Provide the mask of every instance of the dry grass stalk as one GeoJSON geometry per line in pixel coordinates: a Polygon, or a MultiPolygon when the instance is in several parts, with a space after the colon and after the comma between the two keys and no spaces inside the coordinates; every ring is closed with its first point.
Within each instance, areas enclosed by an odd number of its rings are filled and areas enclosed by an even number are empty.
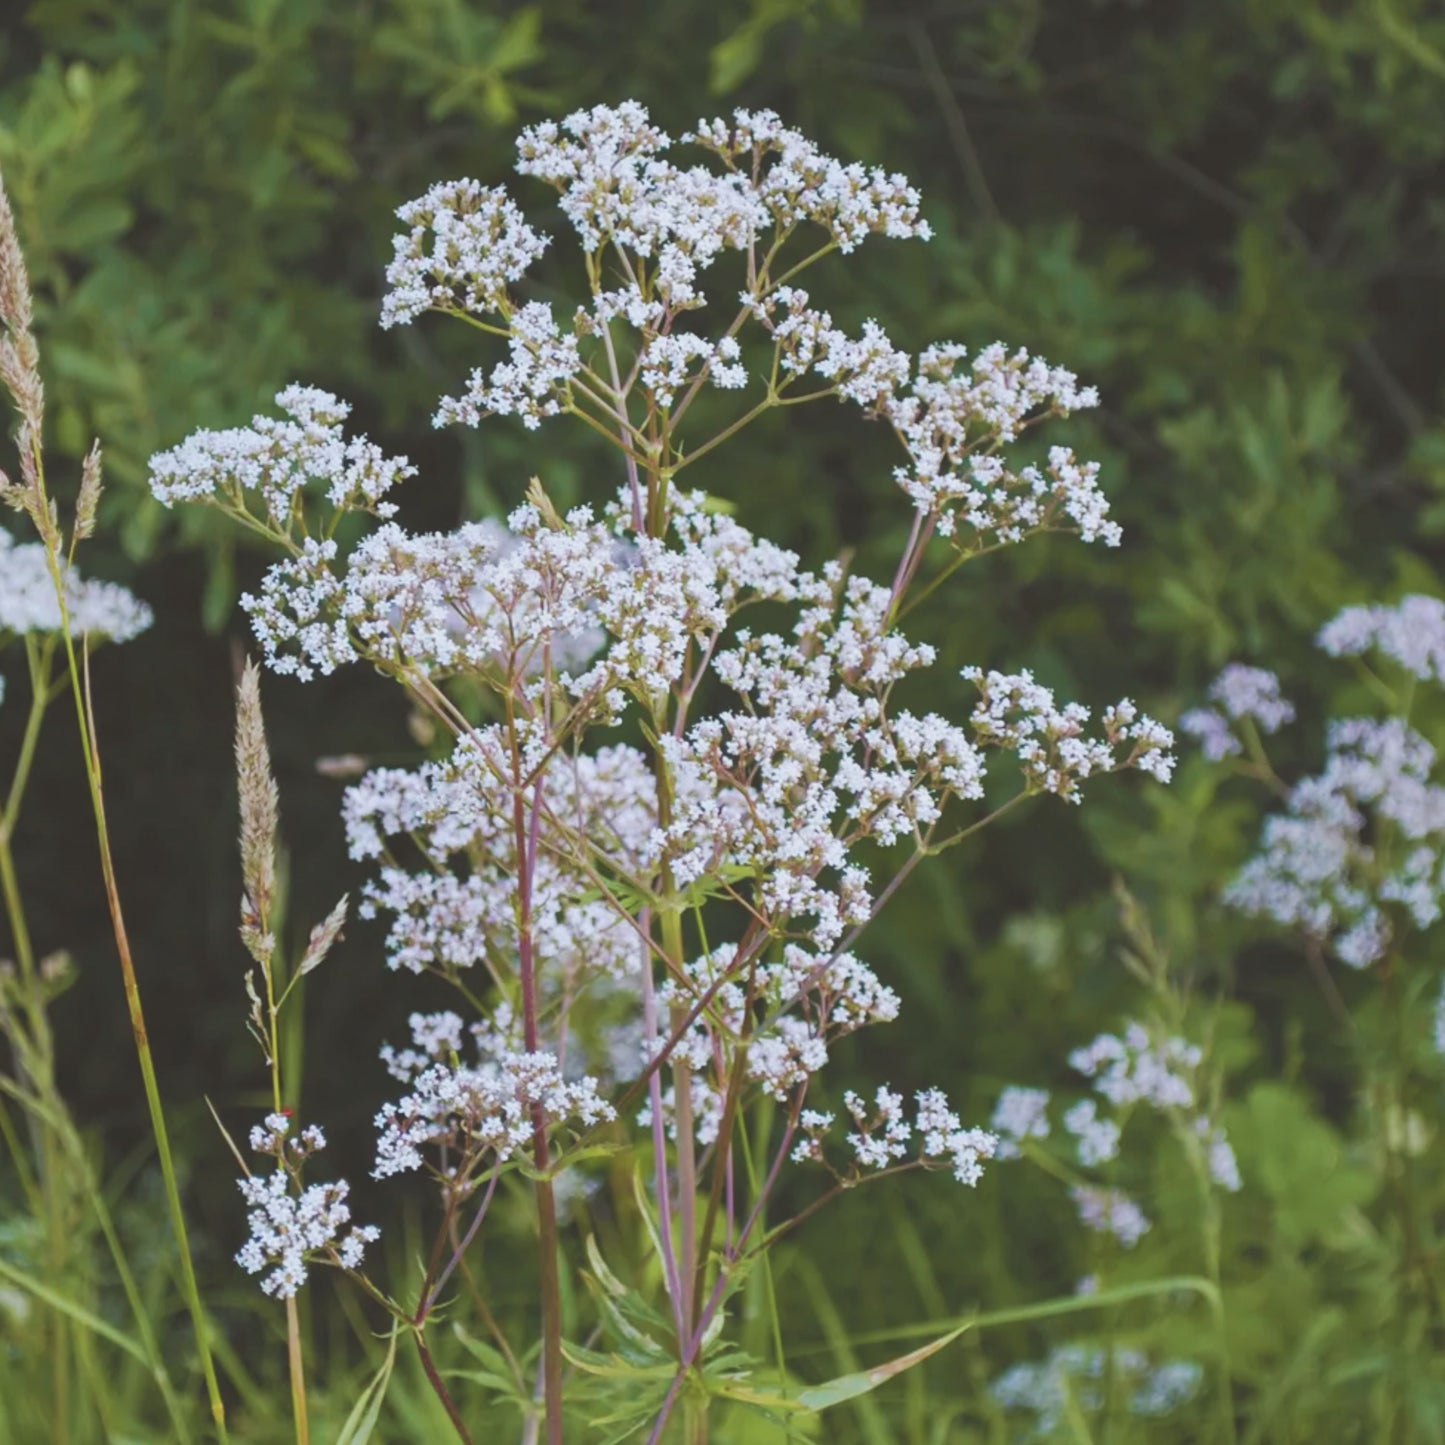
{"type": "Polygon", "coordinates": [[[241,817],[240,840],[244,889],[241,913],[241,935],[250,953],[264,968],[268,967],[275,942],[269,931],[270,914],[276,891],[276,866],[278,827],[278,790],[272,773],[260,701],[259,668],[248,660],[237,688],[237,717],[235,749],[241,817]]]}

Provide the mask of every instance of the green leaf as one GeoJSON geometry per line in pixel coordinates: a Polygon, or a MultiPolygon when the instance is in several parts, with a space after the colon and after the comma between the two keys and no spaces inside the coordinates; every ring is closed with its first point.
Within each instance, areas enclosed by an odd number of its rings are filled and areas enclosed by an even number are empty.
{"type": "Polygon", "coordinates": [[[356,1402],[347,1418],[337,1439],[336,1445],[365,1445],[377,1424],[395,1363],[397,1332],[398,1327],[394,1325],[388,1344],[387,1354],[380,1368],[356,1402]]]}
{"type": "Polygon", "coordinates": [[[866,1394],[944,1349],[973,1327],[971,1322],[957,1327],[918,1349],[867,1370],[841,1376],[825,1383],[807,1388],[799,1393],[797,1400],[801,1406],[817,1412],[847,1400],[866,1394]]]}
{"type": "Polygon", "coordinates": [[[1231,1112],[1229,1128],[1244,1176],[1255,1182],[1273,1202],[1277,1229],[1298,1245],[1341,1238],[1352,1213],[1372,1198],[1378,1185],[1369,1170],[1348,1160],[1336,1131],[1312,1112],[1301,1092],[1281,1083],[1266,1081],[1253,1086],[1241,1110],[1231,1112]]]}

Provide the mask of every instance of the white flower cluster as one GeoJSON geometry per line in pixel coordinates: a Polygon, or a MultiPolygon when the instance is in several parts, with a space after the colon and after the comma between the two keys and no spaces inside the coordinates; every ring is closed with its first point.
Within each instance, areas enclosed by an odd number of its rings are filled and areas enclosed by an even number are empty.
{"type": "MultiPolygon", "coordinates": [[[[827,1064],[831,1042],[870,1024],[895,1020],[901,1004],[896,992],[880,981],[871,967],[851,954],[819,955],[789,943],[779,964],[745,964],[739,948],[727,944],[684,966],[682,980],[668,979],[658,993],[661,1006],[690,1005],[707,998],[706,1008],[680,1040],[673,1056],[692,1072],[690,1093],[698,1142],[706,1146],[716,1138],[738,1049],[745,1050],[744,1077],[780,1102],[786,1102],[827,1064]],[[745,1022],[754,1010],[763,1009],[766,1021],[745,1035],[745,1022]],[[752,989],[751,1003],[744,979],[752,989]]],[[[670,1135],[676,1138],[675,1091],[670,1089],[661,1097],[670,1135]]],[[[651,1105],[640,1110],[638,1124],[651,1125],[651,1105]]]]}
{"type": "Polygon", "coordinates": [[[754,536],[731,519],[704,510],[699,498],[677,495],[670,541],[635,534],[627,507],[615,505],[602,522],[585,506],[548,519],[531,503],[513,510],[506,530],[491,521],[466,524],[454,533],[413,535],[390,523],[363,540],[342,566],[335,541],[306,540],[295,557],[270,567],[258,595],[241,599],[272,668],[307,679],[363,658],[443,676],[467,668],[486,672],[501,691],[543,672],[542,690],[556,686],[610,711],[622,706],[622,688],[646,700],[678,683],[690,644],[708,649],[734,610],[753,599],[791,600],[813,582],[797,570],[797,556],[754,536]],[[587,672],[581,666],[607,643],[607,656],[587,672]]]}
{"type": "Polygon", "coordinates": [[[379,1057],[392,1077],[407,1085],[420,1072],[434,1063],[451,1059],[461,1051],[464,1021],[454,1012],[448,1010],[430,1014],[412,1013],[408,1021],[413,1041],[412,1046],[399,1050],[388,1044],[381,1046],[379,1057]]]}
{"type": "MultiPolygon", "coordinates": [[[[417,973],[430,969],[446,973],[488,962],[509,970],[515,962],[516,846],[510,819],[510,795],[515,780],[499,727],[492,726],[463,739],[450,759],[411,770],[375,769],[346,791],[343,812],[351,854],[356,859],[385,858],[377,877],[364,885],[361,917],[393,916],[387,943],[389,966],[417,973]],[[388,838],[406,837],[421,855],[422,868],[408,869],[387,855],[388,838]]],[[[604,976],[618,979],[636,972],[636,936],[580,870],[564,861],[576,854],[575,840],[624,871],[632,871],[656,826],[655,784],[642,753],[620,745],[592,755],[553,755],[540,772],[551,816],[545,837],[558,846],[537,852],[530,904],[536,948],[550,961],[549,978],[557,988],[604,976]]]]}
{"type": "Polygon", "coordinates": [[[427,309],[457,310],[480,314],[508,310],[508,289],[544,251],[548,240],[531,228],[501,187],[487,188],[470,179],[434,185],[424,195],[397,208],[396,215],[410,230],[394,239],[394,256],[385,273],[389,288],[382,309],[382,327],[406,324],[427,309]]]}
{"type": "Polygon", "coordinates": [[[830,313],[810,308],[808,291],[783,285],[760,300],[745,293],[741,299],[754,317],[762,322],[773,336],[781,368],[795,378],[812,372],[830,382],[840,398],[877,412],[909,378],[912,363],[907,354],[894,348],[880,325],[872,318],[863,323],[862,335],[855,340],[833,325],[830,313]],[[779,306],[784,314],[776,317],[779,306]]]}
{"type": "Polygon", "coordinates": [[[341,426],[352,408],[326,391],[294,384],[277,393],[275,403],[288,420],[256,415],[248,428],[197,431],[175,448],[150,458],[151,492],[168,507],[179,501],[217,499],[243,509],[246,491],[257,494],[268,518],[288,531],[304,487],[312,481],[324,485],[326,499],[336,509],[363,509],[383,518],[395,515],[395,504],[382,499],[397,484],[417,472],[405,457],[388,457],[364,436],[347,438],[341,426]]]}
{"type": "Polygon", "coordinates": [[[991,1132],[977,1128],[964,1128],[957,1114],[950,1109],[945,1095],[939,1089],[927,1089],[917,1095],[916,1129],[922,1137],[921,1156],[925,1161],[945,1161],[952,1167],[955,1179],[961,1184],[974,1188],[982,1177],[984,1161],[995,1158],[999,1141],[991,1132]]]}
{"type": "Polygon", "coordinates": [[[897,239],[930,238],[931,230],[918,214],[919,196],[902,176],[839,161],[820,152],[811,140],[784,125],[772,111],[735,111],[731,127],[723,120],[702,121],[684,138],[704,146],[743,173],[762,174],[755,190],[779,228],[789,228],[807,219],[828,229],[842,252],[850,252],[871,234],[881,234],[897,239]],[[772,160],[764,171],[762,162],[772,160]]]}
{"type": "Polygon", "coordinates": [[[671,408],[678,392],[682,391],[695,376],[705,370],[711,383],[724,389],[740,389],[747,384],[747,371],[740,361],[740,346],[734,337],[725,337],[715,343],[693,333],[675,331],[652,337],[646,344],[641,355],[641,378],[661,408],[671,408]]]}
{"type": "MultiPolygon", "coordinates": [[[[861,1171],[893,1168],[906,1159],[917,1136],[917,1162],[926,1168],[950,1167],[958,1183],[974,1188],[982,1177],[984,1162],[996,1157],[999,1141],[996,1135],[980,1128],[965,1128],[942,1091],[928,1088],[916,1094],[916,1113],[913,1123],[906,1118],[904,1096],[880,1085],[871,1106],[855,1091],[846,1091],[842,1099],[854,1128],[846,1138],[853,1157],[852,1176],[861,1171]]],[[[792,1156],[795,1161],[827,1163],[822,1142],[834,1121],[833,1114],[805,1110],[799,1117],[803,1138],[795,1145],[792,1156]]]]}
{"type": "Polygon", "coordinates": [[[669,305],[699,303],[694,278],[724,250],[744,250],[770,223],[782,233],[807,220],[827,228],[841,251],[851,251],[870,234],[927,238],[929,229],[918,217],[918,195],[901,177],[838,162],[769,112],[736,111],[732,126],[722,119],[704,120],[683,140],[701,145],[725,162],[723,175],[701,166],[679,168],[663,157],[673,142],[635,101],[614,107],[600,106],[528,128],[518,140],[518,171],[555,184],[561,194],[561,208],[590,253],[609,243],[654,260],[669,305]]]}
{"type": "Polygon", "coordinates": [[[1134,766],[1166,783],[1173,774],[1172,733],[1124,699],[1103,713],[1104,738],[1089,738],[1083,733],[1091,712],[1076,702],[1057,707],[1052,690],[1036,683],[1030,671],[1008,674],[974,668],[965,669],[962,676],[974,682],[982,695],[970,718],[977,738],[986,746],[1006,748],[1016,753],[1031,787],[1058,795],[1074,803],[1081,801],[1079,786],[1089,776],[1134,766]],[[1131,745],[1121,760],[1115,751],[1123,744],[1131,745]]]}
{"type": "Polygon", "coordinates": [[[1099,405],[1096,389],[1079,387],[1074,374],[996,342],[977,353],[966,369],[967,348],[951,343],[927,348],[919,358],[916,377],[909,388],[887,399],[883,411],[907,447],[911,464],[894,472],[897,481],[919,510],[935,518],[941,535],[954,536],[961,521],[974,532],[976,547],[1016,542],[1030,533],[1070,525],[1086,540],[1117,546],[1123,537],[1118,524],[1108,520],[1109,504],[1097,485],[1098,464],[1079,462],[1068,448],[1052,447],[1047,468],[1026,467],[1015,473],[1006,467],[996,450],[1041,416],[1060,416],[1099,405]]]}
{"type": "Polygon", "coordinates": [[[248,1142],[253,1152],[270,1155],[282,1162],[289,1158],[299,1162],[326,1147],[325,1134],[318,1125],[308,1125],[297,1136],[291,1137],[291,1118],[288,1112],[278,1112],[266,1116],[262,1123],[251,1128],[248,1142]]]}
{"type": "Polygon", "coordinates": [[[1397,903],[1417,929],[1427,929],[1440,919],[1445,893],[1445,788],[1431,781],[1436,750],[1401,719],[1335,719],[1328,727],[1326,764],[1321,774],[1298,783],[1291,791],[1286,812],[1265,820],[1261,851],[1248,862],[1224,892],[1226,900],[1242,910],[1297,927],[1329,945],[1344,964],[1362,969],[1385,955],[1395,931],[1383,905],[1397,903]],[[1393,868],[1387,868],[1370,840],[1372,820],[1389,820],[1405,845],[1393,868]]]}
{"type": "Polygon", "coordinates": [[[276,1159],[277,1167],[267,1175],[251,1175],[237,1181],[248,1207],[249,1237],[235,1259],[249,1275],[269,1271],[260,1282],[263,1292],[279,1298],[292,1297],[306,1280],[310,1263],[325,1262],[348,1270],[360,1267],[366,1245],[380,1238],[376,1226],[350,1226],[349,1185],[344,1181],[301,1187],[300,1170],[304,1161],[326,1145],[321,1129],[311,1126],[290,1138],[291,1121],[285,1113],[275,1113],[250,1132],[251,1148],[276,1159]]]}
{"type": "Polygon", "coordinates": [[[520,308],[511,319],[510,359],[487,370],[479,368],[471,371],[465,392],[458,398],[443,398],[433,420],[436,427],[457,423],[476,427],[487,415],[517,416],[528,429],[537,429],[544,418],[559,414],[568,401],[568,385],[583,366],[576,336],[563,334],[548,303],[532,302],[520,308]]]}
{"type": "Polygon", "coordinates": [[[1295,719],[1295,708],[1282,695],[1279,680],[1275,674],[1266,670],[1235,663],[1225,667],[1211,684],[1208,695],[1218,707],[1193,709],[1181,715],[1179,728],[1198,739],[1206,758],[1213,761],[1242,753],[1244,747],[1230,723],[1248,719],[1254,722],[1262,733],[1271,734],[1295,719]]]}
{"type": "Polygon", "coordinates": [[[871,908],[867,871],[849,859],[849,849],[868,838],[884,843],[917,835],[937,820],[948,797],[977,798],[982,795],[983,757],[962,731],[936,715],[887,714],[884,701],[893,682],[933,659],[932,648],[912,644],[887,624],[888,592],[862,578],[847,580],[831,567],[821,582],[800,577],[809,602],[790,639],[774,634],[738,633],[736,647],[714,655],[713,673],[741,698],[741,706],[702,720],[659,746],[678,784],[679,804],[659,839],[677,884],[685,886],[726,864],[758,882],[757,903],[778,927],[811,916],[806,936],[819,948],[832,949],[847,926],[865,922],[871,908]]]}
{"type": "Polygon", "coordinates": [[[989,1393],[1002,1408],[1033,1413],[1032,1439],[1050,1438],[1073,1417],[1097,1413],[1105,1407],[1108,1388],[1127,1389],[1129,1413],[1146,1418],[1159,1418],[1171,1413],[1196,1395],[1204,1378],[1201,1366],[1192,1361],[1173,1361],[1154,1367],[1145,1351],[1125,1346],[1102,1347],[1071,1344],[1055,1349],[1042,1364],[1016,1364],[991,1384],[989,1393]]]}
{"type": "MultiPolygon", "coordinates": [[[[590,297],[563,322],[550,304],[512,294],[547,244],[504,191],[467,180],[438,185],[401,209],[382,320],[393,327],[430,310],[459,313],[508,344],[505,359],[473,370],[460,394],[441,401],[436,424],[575,413],[627,453],[629,481],[609,507],[559,512],[536,482],[508,520],[418,536],[396,524],[388,491],[414,469],[342,430],[348,407],[327,393],[293,386],[276,398],[286,417],[195,436],[152,461],[152,488],[162,501],[205,500],[245,519],[288,553],[242,601],[271,668],[304,680],[365,661],[425,697],[458,734],[451,756],[411,769],[373,769],[347,791],[344,813],[351,856],[374,864],[360,912],[387,918],[390,966],[458,982],[480,963],[498,986],[489,1017],[468,1027],[452,1012],[412,1015],[412,1045],[382,1050],[387,1068],[410,1092],[378,1115],[377,1177],[423,1168],[423,1150],[441,1151],[432,1172],[454,1191],[529,1149],[537,1132],[612,1118],[596,1079],[563,1069],[610,1042],[615,1075],[658,1065],[658,1019],[637,1027],[638,979],[658,910],[729,909],[745,918],[746,943],[710,951],[657,990],[669,1020],[697,1012],[677,1051],[672,1092],[653,1077],[646,1122],[676,1128],[676,1081],[687,1078],[698,1140],[715,1140],[733,1078],[797,1110],[795,1157],[820,1160],[832,1116],[801,1105],[835,1038],[898,1014],[898,996],[845,947],[876,910],[864,848],[932,845],[949,802],[982,799],[987,747],[1015,751],[1031,787],[1075,800],[1084,778],[1130,766],[1168,780],[1172,735],[1125,700],[1103,714],[1101,740],[1084,736],[1088,713],[1020,676],[970,671],[983,696],[967,726],[893,707],[896,685],[936,656],[895,627],[901,597],[931,538],[971,527],[979,549],[1052,528],[1117,543],[1093,465],[1056,446],[1044,466],[1009,470],[997,452],[1035,422],[1098,402],[1069,372],[996,344],[971,357],[960,346],[933,347],[915,364],[871,318],[850,335],[786,281],[811,261],[785,253],[795,227],[817,224],[843,253],[872,235],[928,238],[915,192],[902,177],[835,161],[768,111],[703,122],[688,136],[707,164],[680,166],[644,108],[630,101],[530,127],[518,140],[518,170],[552,185],[585,250],[590,297]],[[920,513],[892,589],[828,564],[815,574],[677,483],[676,471],[727,433],[690,451],[675,432],[702,384],[737,390],[749,381],[738,331],[750,318],[770,335],[765,406],[834,395],[892,423],[912,457],[899,479],[920,513]],[[743,309],[719,337],[677,323],[705,305],[701,274],[728,252],[738,256],[743,309]],[[378,524],[345,551],[335,524],[308,530],[306,487],[315,481],[334,510],[370,512],[378,524]],[[649,746],[588,747],[590,729],[634,722],[649,746]],[[790,620],[742,628],[737,615],[759,602],[790,620]],[[469,1031],[478,1061],[460,1058],[469,1031]]],[[[906,1157],[972,1185],[1001,1146],[994,1133],[965,1127],[938,1090],[920,1092],[914,1120],[886,1087],[870,1105],[848,1093],[850,1177],[906,1157]]],[[[1011,1132],[1011,1146],[1048,1128],[1040,1107],[1011,1132]]]]}
{"type": "Polygon", "coordinates": [[[549,1131],[575,1120],[584,1127],[616,1117],[612,1107],[599,1095],[595,1078],[564,1079],[555,1054],[540,1052],[515,1052],[475,1068],[439,1064],[428,1067],[412,1080],[412,1092],[397,1103],[386,1103],[375,1119],[378,1136],[374,1178],[422,1169],[424,1147],[441,1146],[447,1176],[465,1182],[482,1163],[503,1164],[533,1144],[537,1112],[549,1131]]]}
{"type": "Polygon", "coordinates": [[[609,244],[655,262],[658,289],[671,307],[702,303],[695,287],[696,273],[710,265],[723,250],[744,250],[767,223],[768,215],[749,176],[736,173],[718,175],[704,167],[678,168],[662,157],[672,139],[651,124],[646,109],[633,101],[614,107],[602,105],[569,115],[561,123],[543,122],[524,131],[518,141],[518,172],[552,183],[560,191],[560,207],[577,232],[586,251],[595,252],[609,244]]]}
{"type": "MultiPolygon", "coordinates": [[[[43,543],[17,543],[9,532],[0,527],[0,635],[58,631],[62,620],[43,543]]],[[[118,642],[129,641],[147,629],[153,620],[151,609],[119,584],[84,579],[62,560],[59,565],[64,581],[66,611],[72,637],[88,634],[118,642]]]]}

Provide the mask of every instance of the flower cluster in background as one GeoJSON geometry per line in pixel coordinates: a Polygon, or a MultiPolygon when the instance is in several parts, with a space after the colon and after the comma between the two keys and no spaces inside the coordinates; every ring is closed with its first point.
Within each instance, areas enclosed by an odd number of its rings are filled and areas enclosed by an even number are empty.
{"type": "Polygon", "coordinates": [[[1126,1395],[1129,1413],[1147,1419],[1158,1419],[1171,1414],[1198,1394],[1203,1378],[1202,1366],[1192,1361],[1171,1361],[1154,1365],[1145,1352],[1128,1346],[1104,1347],[1069,1344],[1055,1349],[1042,1363],[1014,1365],[990,1385],[990,1395],[1004,1409],[1032,1415],[1030,1439],[1047,1439],[1074,1417],[1095,1415],[1103,1409],[1110,1381],[1126,1395]]]}
{"type": "MultiPolygon", "coordinates": [[[[1068,1055],[1071,1067],[1092,1082],[1093,1093],[1072,1103],[1061,1116],[1064,1132],[1072,1141],[1077,1166],[1092,1171],[1111,1165],[1120,1157],[1122,1137],[1133,1113],[1140,1108],[1162,1115],[1189,1149],[1198,1148],[1205,1176],[1214,1187],[1232,1193],[1240,1190],[1241,1180],[1234,1151],[1222,1126],[1213,1118],[1201,1091],[1204,1051],[1183,1038],[1155,1032],[1140,1022],[1129,1022],[1120,1035],[1104,1034],[1068,1055]]],[[[1122,1189],[1080,1178],[1069,1189],[1081,1223],[1089,1230],[1112,1237],[1125,1249],[1133,1248],[1152,1226],[1141,1206],[1122,1189]]],[[[997,1158],[1021,1158],[1030,1141],[1046,1141],[1051,1135],[1048,1090],[1011,1086],[1001,1091],[990,1125],[999,1138],[997,1158]]]]}
{"type": "MultiPolygon", "coordinates": [[[[59,605],[43,543],[17,543],[8,531],[0,527],[0,636],[56,632],[62,626],[59,605]]],[[[74,637],[85,635],[117,642],[130,641],[152,625],[152,610],[119,584],[81,578],[69,563],[55,560],[63,580],[69,629],[74,637]]]]}
{"type": "MultiPolygon", "coordinates": [[[[1265,820],[1259,852],[1246,863],[1225,891],[1225,900],[1241,910],[1296,929],[1327,947],[1342,963],[1361,970],[1384,958],[1405,929],[1426,930],[1438,921],[1445,906],[1445,787],[1437,779],[1438,756],[1435,748],[1410,722],[1405,693],[1392,716],[1336,718],[1327,723],[1324,768],[1288,788],[1285,809],[1265,820]]],[[[1394,606],[1350,607],[1319,631],[1318,644],[1331,656],[1356,656],[1373,650],[1418,682],[1438,682],[1445,649],[1445,603],[1416,594],[1394,606]]],[[[1214,684],[1210,693],[1229,718],[1253,717],[1266,733],[1294,716],[1271,673],[1233,665],[1214,684]]],[[[1200,737],[1207,756],[1218,759],[1240,751],[1216,714],[1189,714],[1180,725],[1200,737]]]]}

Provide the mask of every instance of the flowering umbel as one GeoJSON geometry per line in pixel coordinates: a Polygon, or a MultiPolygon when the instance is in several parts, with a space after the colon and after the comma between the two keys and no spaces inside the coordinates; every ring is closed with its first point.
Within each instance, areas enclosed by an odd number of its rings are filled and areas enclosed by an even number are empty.
{"type": "MultiPolygon", "coordinates": [[[[392,494],[415,468],[347,429],[345,403],[301,385],[277,395],[283,418],[194,436],[151,463],[156,496],[212,504],[261,532],[284,553],[243,603],[270,668],[306,680],[361,661],[400,681],[450,740],[416,768],[373,768],[348,789],[343,807],[351,856],[369,866],[361,913],[387,919],[390,966],[456,985],[470,1013],[414,1014],[411,1045],[382,1055],[408,1092],[378,1114],[377,1178],[424,1170],[440,1187],[447,1219],[479,1193],[473,1237],[502,1172],[521,1168],[534,1180],[543,1255],[555,1246],[554,1181],[575,1156],[594,1157],[635,1118],[650,1135],[654,1221],[679,1373],[658,1405],[657,1436],[745,1261],[764,1244],[757,1223],[787,1160],[821,1164],[841,1186],[897,1169],[943,1169],[971,1187],[1000,1148],[995,1133],[965,1125],[940,1089],[843,1091],[834,1110],[813,1107],[836,1040],[899,1014],[900,994],[852,950],[901,872],[975,829],[991,759],[1010,754],[1019,766],[1018,798],[1048,792],[1076,802],[1101,774],[1132,767],[1168,780],[1172,736],[1125,699],[1105,711],[1095,736],[1087,712],[1024,674],[968,670],[979,697],[958,718],[906,710],[894,695],[936,652],[900,629],[917,578],[1046,530],[1117,544],[1097,466],[1056,445],[1033,463],[1005,456],[1037,426],[1098,402],[1068,371],[999,344],[935,346],[912,358],[872,318],[847,331],[795,281],[811,264],[879,238],[928,239],[917,193],[902,177],[836,160],[767,111],[705,121],[674,143],[631,101],[530,127],[518,140],[518,172],[551,187],[581,247],[585,294],[568,310],[528,281],[552,243],[505,190],[467,179],[439,184],[402,208],[381,321],[392,328],[437,312],[466,319],[493,348],[436,410],[437,425],[573,418],[616,445],[621,464],[590,502],[562,511],[535,478],[509,516],[422,535],[403,527],[392,494]],[[828,559],[814,566],[752,531],[682,473],[763,411],[812,400],[842,401],[891,426],[905,452],[894,476],[913,524],[891,581],[872,580],[828,559]],[[735,1158],[740,1120],[763,1099],[780,1121],[770,1167],[747,1200],[735,1158]],[[697,435],[693,403],[705,387],[728,393],[737,415],[713,435],[697,435]]],[[[247,1181],[265,1236],[246,1259],[274,1264],[280,1290],[318,1250],[344,1264],[360,1252],[361,1232],[341,1237],[345,1193],[296,1199],[279,1184],[247,1181]]],[[[560,1304],[543,1265],[543,1385],[550,1439],[560,1439],[560,1304]]],[[[415,1329],[441,1287],[430,1275],[415,1329]]]]}

